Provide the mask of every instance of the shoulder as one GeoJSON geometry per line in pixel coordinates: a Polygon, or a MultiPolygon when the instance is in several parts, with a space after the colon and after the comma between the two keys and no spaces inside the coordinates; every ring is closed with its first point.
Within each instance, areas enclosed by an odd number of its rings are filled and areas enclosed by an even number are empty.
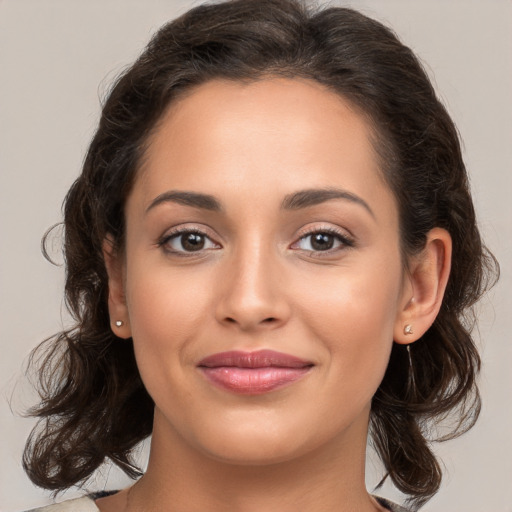
{"type": "MultiPolygon", "coordinates": [[[[27,512],[100,512],[95,503],[94,499],[111,493],[98,493],[98,494],[86,496],[76,499],[64,501],[64,502],[26,511],[27,512]]],[[[408,510],[383,498],[375,496],[375,499],[382,505],[387,508],[392,512],[408,512],[408,510]]]]}
{"type": "Polygon", "coordinates": [[[25,512],[99,512],[99,510],[95,504],[94,498],[95,496],[91,495],[89,496],[83,496],[85,497],[65,501],[60,503],[50,505],[39,508],[32,509],[25,512]]]}

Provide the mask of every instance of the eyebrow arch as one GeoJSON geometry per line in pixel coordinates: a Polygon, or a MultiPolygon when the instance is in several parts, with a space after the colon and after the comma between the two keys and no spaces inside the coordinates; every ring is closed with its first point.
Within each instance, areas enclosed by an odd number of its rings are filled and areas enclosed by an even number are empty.
{"type": "MultiPolygon", "coordinates": [[[[308,189],[300,191],[288,195],[282,200],[281,208],[288,210],[295,210],[314,206],[335,199],[342,199],[347,200],[362,206],[375,218],[374,213],[366,202],[358,196],[345,190],[334,188],[323,188],[321,189],[308,189]]],[[[214,211],[223,211],[220,203],[213,195],[184,191],[176,191],[172,190],[163,193],[156,197],[146,209],[146,213],[160,204],[168,202],[173,202],[184,205],[214,211]]]]}
{"type": "Polygon", "coordinates": [[[161,194],[154,199],[146,209],[146,214],[152,209],[161,204],[168,202],[172,202],[188,206],[214,211],[220,211],[222,210],[220,202],[213,196],[207,194],[185,191],[179,191],[171,190],[161,194]]]}
{"type": "Polygon", "coordinates": [[[282,202],[281,208],[288,210],[295,210],[317,205],[334,199],[341,199],[349,201],[362,206],[369,212],[371,216],[375,219],[375,214],[367,203],[360,197],[350,192],[336,188],[323,188],[321,189],[308,189],[300,191],[287,195],[282,202]]]}

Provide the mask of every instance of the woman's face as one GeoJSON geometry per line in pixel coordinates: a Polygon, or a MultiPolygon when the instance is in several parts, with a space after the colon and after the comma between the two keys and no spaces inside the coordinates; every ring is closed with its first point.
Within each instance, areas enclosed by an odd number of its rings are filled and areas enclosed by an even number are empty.
{"type": "Polygon", "coordinates": [[[248,84],[216,80],[202,85],[167,111],[151,139],[143,165],[126,206],[127,233],[123,275],[127,335],[132,335],[141,376],[156,405],[155,434],[215,459],[247,464],[285,461],[323,447],[335,448],[355,439],[365,439],[371,399],[383,377],[402,308],[408,300],[399,249],[398,215],[394,197],[382,178],[366,121],[338,96],[312,81],[276,78],[248,84]]]}

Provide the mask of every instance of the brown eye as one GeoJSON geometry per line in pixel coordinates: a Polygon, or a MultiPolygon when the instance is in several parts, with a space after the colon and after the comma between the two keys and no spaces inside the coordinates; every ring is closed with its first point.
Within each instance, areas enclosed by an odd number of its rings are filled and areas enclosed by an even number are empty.
{"type": "Polygon", "coordinates": [[[321,251],[328,250],[333,248],[335,242],[335,238],[333,235],[326,233],[317,233],[310,235],[311,239],[310,243],[313,250],[321,251]]]}
{"type": "Polygon", "coordinates": [[[300,249],[308,251],[327,251],[344,245],[344,240],[338,235],[327,232],[315,232],[302,237],[299,241],[298,245],[300,249]]]}
{"type": "Polygon", "coordinates": [[[204,248],[205,243],[205,239],[204,235],[199,234],[195,233],[180,234],[181,244],[184,250],[189,251],[196,251],[204,248]]]}
{"type": "Polygon", "coordinates": [[[312,232],[301,237],[291,248],[303,250],[310,253],[321,252],[335,251],[354,246],[354,242],[345,235],[327,230],[321,230],[312,232]]]}
{"type": "Polygon", "coordinates": [[[163,239],[161,243],[165,250],[172,253],[183,254],[197,252],[204,250],[219,248],[219,246],[215,243],[205,234],[201,232],[191,231],[180,231],[169,236],[163,239]]]}

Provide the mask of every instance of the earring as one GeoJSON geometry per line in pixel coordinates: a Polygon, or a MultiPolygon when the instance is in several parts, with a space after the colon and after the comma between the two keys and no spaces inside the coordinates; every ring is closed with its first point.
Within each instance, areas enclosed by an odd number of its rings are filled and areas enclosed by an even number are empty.
{"type": "Polygon", "coordinates": [[[116,327],[120,327],[123,326],[123,321],[119,320],[118,319],[115,323],[116,327]]]}
{"type": "Polygon", "coordinates": [[[413,334],[412,325],[408,324],[404,326],[404,334],[407,335],[413,334]]]}
{"type": "Polygon", "coordinates": [[[416,397],[416,388],[415,375],[412,358],[410,345],[406,346],[407,351],[409,366],[408,372],[407,391],[407,396],[412,397],[416,397]]]}

